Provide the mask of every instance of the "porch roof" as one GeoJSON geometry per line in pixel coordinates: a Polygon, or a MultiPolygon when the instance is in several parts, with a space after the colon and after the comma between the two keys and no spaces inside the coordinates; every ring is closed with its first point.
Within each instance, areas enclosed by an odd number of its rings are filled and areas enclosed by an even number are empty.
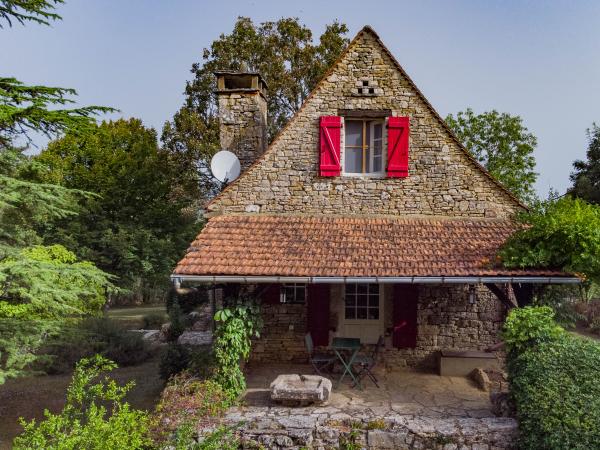
{"type": "Polygon", "coordinates": [[[224,215],[211,218],[176,267],[172,277],[186,278],[193,276],[205,278],[212,276],[251,277],[497,277],[557,277],[574,278],[561,271],[548,269],[515,270],[503,268],[494,263],[496,252],[517,227],[512,221],[483,219],[415,218],[352,216],[325,216],[246,214],[242,215],[224,215]]]}

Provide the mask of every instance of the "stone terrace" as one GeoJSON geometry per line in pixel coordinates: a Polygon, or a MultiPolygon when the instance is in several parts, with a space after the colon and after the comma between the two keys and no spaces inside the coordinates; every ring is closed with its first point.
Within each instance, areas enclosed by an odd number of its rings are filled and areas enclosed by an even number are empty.
{"type": "Polygon", "coordinates": [[[443,377],[433,374],[406,370],[375,374],[380,381],[380,390],[365,378],[363,390],[353,389],[345,382],[338,389],[335,382],[340,374],[333,375],[334,387],[329,403],[323,406],[285,407],[275,404],[269,398],[269,384],[280,373],[311,374],[311,367],[304,365],[261,365],[247,368],[248,389],[243,406],[230,409],[225,418],[227,424],[243,423],[239,429],[244,448],[294,449],[307,448],[430,449],[456,450],[513,449],[518,426],[514,419],[494,417],[487,393],[481,391],[468,379],[457,377],[443,377]]]}

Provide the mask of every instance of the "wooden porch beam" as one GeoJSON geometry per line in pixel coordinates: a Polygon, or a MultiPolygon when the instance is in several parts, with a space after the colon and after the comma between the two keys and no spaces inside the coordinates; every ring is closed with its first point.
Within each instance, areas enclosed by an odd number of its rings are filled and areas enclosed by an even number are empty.
{"type": "Polygon", "coordinates": [[[518,306],[518,305],[514,296],[515,295],[511,296],[503,289],[497,284],[491,283],[486,283],[485,286],[509,309],[511,309],[518,306]]]}

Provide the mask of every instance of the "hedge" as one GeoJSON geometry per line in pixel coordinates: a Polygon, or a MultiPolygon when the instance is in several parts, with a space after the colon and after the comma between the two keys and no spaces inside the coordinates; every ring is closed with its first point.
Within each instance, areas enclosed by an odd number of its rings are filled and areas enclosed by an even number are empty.
{"type": "MultiPolygon", "coordinates": [[[[519,448],[524,450],[543,449],[552,450],[556,449],[583,450],[600,449],[600,344],[589,339],[577,337],[565,332],[557,333],[549,326],[545,317],[540,328],[542,335],[540,339],[533,339],[530,347],[509,350],[508,367],[512,395],[516,405],[520,434],[519,448]]],[[[515,315],[532,317],[531,307],[530,312],[515,311],[515,315]]],[[[529,321],[529,332],[532,329],[529,321]]]]}

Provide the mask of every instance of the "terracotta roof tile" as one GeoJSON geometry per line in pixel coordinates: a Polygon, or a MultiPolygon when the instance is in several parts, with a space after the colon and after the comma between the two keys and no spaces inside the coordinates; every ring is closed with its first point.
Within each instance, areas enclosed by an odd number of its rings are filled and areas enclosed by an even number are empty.
{"type": "Polygon", "coordinates": [[[510,270],[491,266],[489,261],[494,261],[497,250],[515,230],[515,224],[509,221],[484,219],[388,218],[324,216],[254,215],[225,215],[211,218],[177,266],[174,273],[184,275],[295,276],[499,276],[565,276],[563,272],[549,269],[533,270],[510,270]]]}

